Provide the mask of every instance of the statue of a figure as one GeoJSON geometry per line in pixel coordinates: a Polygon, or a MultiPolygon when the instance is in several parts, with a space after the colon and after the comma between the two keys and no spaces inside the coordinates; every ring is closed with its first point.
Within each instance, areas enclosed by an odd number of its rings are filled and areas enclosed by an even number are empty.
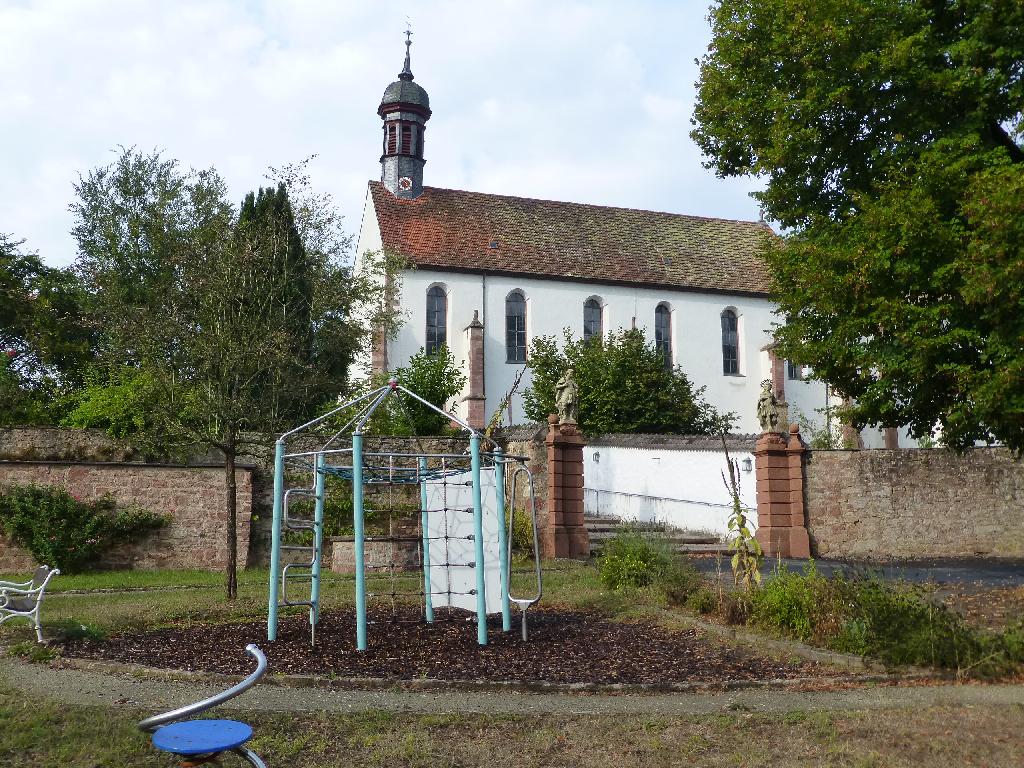
{"type": "Polygon", "coordinates": [[[772,389],[772,383],[770,379],[762,381],[762,390],[757,403],[757,413],[762,433],[779,432],[782,419],[782,409],[772,389]]]}
{"type": "Polygon", "coordinates": [[[578,389],[575,381],[573,368],[569,367],[555,385],[555,402],[560,424],[577,424],[578,402],[578,389]]]}

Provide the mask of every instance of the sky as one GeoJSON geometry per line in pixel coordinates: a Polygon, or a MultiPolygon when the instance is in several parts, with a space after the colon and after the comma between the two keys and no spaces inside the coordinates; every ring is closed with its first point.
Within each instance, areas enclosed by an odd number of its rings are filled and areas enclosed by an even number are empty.
{"type": "Polygon", "coordinates": [[[427,126],[424,183],[430,186],[756,221],[760,209],[748,193],[760,186],[755,179],[716,179],[689,136],[699,58],[708,47],[707,2],[569,2],[565,0],[396,0],[390,3],[340,0],[0,0],[0,232],[14,236],[54,267],[71,264],[76,252],[69,209],[78,175],[113,161],[121,148],[158,149],[187,168],[217,167],[236,200],[266,181],[266,169],[317,155],[308,168],[315,191],[331,193],[353,235],[358,231],[368,180],[380,178],[381,121],[376,112],[382,93],[401,69],[407,19],[413,30],[412,67],[417,82],[429,92],[433,115],[427,126]]]}

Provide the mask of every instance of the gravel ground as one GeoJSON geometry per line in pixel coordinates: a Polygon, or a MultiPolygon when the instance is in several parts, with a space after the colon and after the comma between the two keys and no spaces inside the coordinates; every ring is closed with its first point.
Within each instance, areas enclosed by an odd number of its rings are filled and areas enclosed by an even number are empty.
{"type": "Polygon", "coordinates": [[[71,643],[64,651],[67,656],[129,662],[152,667],[246,675],[252,663],[241,650],[252,641],[264,648],[271,673],[396,679],[483,680],[537,681],[555,683],[648,683],[750,681],[834,676],[843,673],[819,663],[797,659],[778,660],[702,637],[693,629],[671,631],[651,624],[612,622],[592,614],[544,609],[531,613],[529,642],[522,642],[517,632],[501,633],[499,623],[491,624],[489,645],[477,645],[475,622],[460,618],[430,625],[418,620],[415,611],[402,615],[409,623],[392,624],[389,615],[370,615],[377,620],[370,628],[369,650],[355,651],[355,622],[353,611],[326,612],[319,625],[317,646],[311,649],[306,616],[289,616],[280,622],[277,642],[267,643],[264,622],[207,625],[200,628],[169,628],[112,637],[104,641],[71,643]]]}
{"type": "MultiPolygon", "coordinates": [[[[726,692],[612,695],[452,691],[364,690],[330,690],[261,684],[220,708],[226,711],[311,712],[357,712],[375,710],[433,714],[478,713],[525,715],[538,714],[596,715],[619,714],[675,715],[726,712],[782,713],[815,710],[854,710],[897,709],[949,705],[1024,706],[1024,685],[1001,685],[882,686],[814,692],[773,689],[745,689],[726,692]]],[[[67,703],[127,708],[158,712],[198,700],[225,687],[188,682],[140,679],[134,676],[1,660],[0,679],[25,693],[28,699],[44,698],[67,703]]]]}

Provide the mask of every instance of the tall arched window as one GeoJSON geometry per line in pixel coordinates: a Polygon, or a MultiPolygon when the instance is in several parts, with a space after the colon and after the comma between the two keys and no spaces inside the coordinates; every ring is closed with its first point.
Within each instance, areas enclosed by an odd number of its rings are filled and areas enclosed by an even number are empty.
{"type": "Polygon", "coordinates": [[[583,339],[586,341],[593,337],[597,337],[600,341],[603,335],[603,325],[602,308],[598,299],[592,297],[586,300],[584,307],[583,339]]]}
{"type": "Polygon", "coordinates": [[[727,375],[739,375],[738,340],[738,320],[736,312],[731,309],[725,309],[721,315],[723,369],[723,373],[727,375]]]}
{"type": "Polygon", "coordinates": [[[526,301],[524,295],[517,290],[512,292],[507,296],[505,309],[506,319],[506,360],[510,363],[522,363],[526,361],[527,344],[526,323],[526,301]]]}
{"type": "Polygon", "coordinates": [[[426,325],[425,350],[427,354],[434,354],[447,343],[447,296],[443,287],[436,285],[427,290],[426,325]]]}
{"type": "Polygon", "coordinates": [[[655,343],[657,351],[661,354],[666,369],[671,369],[673,362],[671,335],[671,312],[667,304],[661,303],[655,308],[655,343]]]}

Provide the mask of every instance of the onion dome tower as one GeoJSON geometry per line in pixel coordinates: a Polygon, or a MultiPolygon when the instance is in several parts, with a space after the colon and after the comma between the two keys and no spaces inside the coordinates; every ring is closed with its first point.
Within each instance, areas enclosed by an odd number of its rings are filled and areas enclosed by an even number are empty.
{"type": "Polygon", "coordinates": [[[383,120],[383,150],[380,160],[382,168],[381,179],[383,185],[395,195],[402,198],[411,199],[418,197],[423,190],[424,142],[425,124],[431,115],[428,95],[424,88],[413,82],[410,60],[411,32],[406,31],[406,50],[404,66],[396,81],[391,83],[384,92],[378,113],[383,120]]]}

